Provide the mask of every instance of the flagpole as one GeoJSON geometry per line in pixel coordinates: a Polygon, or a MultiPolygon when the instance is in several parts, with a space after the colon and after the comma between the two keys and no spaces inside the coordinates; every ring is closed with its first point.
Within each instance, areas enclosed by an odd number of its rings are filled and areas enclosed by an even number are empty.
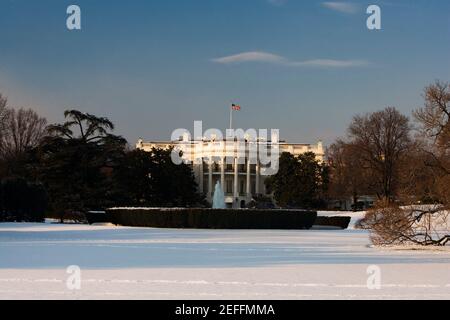
{"type": "Polygon", "coordinates": [[[232,124],[233,116],[233,108],[231,105],[230,110],[230,130],[234,129],[233,128],[232,124]]]}

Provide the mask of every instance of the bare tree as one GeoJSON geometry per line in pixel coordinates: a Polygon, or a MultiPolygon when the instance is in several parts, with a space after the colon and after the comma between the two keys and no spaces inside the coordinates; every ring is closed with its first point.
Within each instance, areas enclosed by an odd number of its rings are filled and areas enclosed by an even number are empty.
{"type": "Polygon", "coordinates": [[[425,101],[425,106],[413,112],[415,117],[421,125],[424,135],[433,140],[434,146],[440,149],[440,151],[448,151],[450,148],[450,84],[439,81],[437,81],[432,85],[426,87],[424,95],[425,101]]]}
{"type": "Polygon", "coordinates": [[[0,92],[0,139],[1,139],[5,124],[5,120],[7,111],[7,100],[0,92]]]}
{"type": "Polygon", "coordinates": [[[402,168],[404,183],[399,192],[398,198],[405,206],[385,202],[381,202],[373,209],[368,211],[360,226],[371,230],[371,238],[374,243],[380,245],[402,245],[407,244],[445,246],[450,240],[450,219],[448,186],[450,185],[450,176],[437,175],[435,169],[426,164],[433,159],[431,155],[418,148],[409,153],[407,164],[402,168]]]}
{"type": "Polygon", "coordinates": [[[349,139],[354,146],[356,154],[360,157],[360,161],[370,177],[368,181],[371,189],[380,199],[394,200],[400,184],[400,173],[401,163],[406,156],[408,151],[411,147],[412,141],[410,136],[411,128],[408,117],[404,116],[394,108],[389,107],[382,111],[355,117],[349,128],[349,139]]]}
{"type": "Polygon", "coordinates": [[[401,245],[410,244],[428,246],[432,245],[437,246],[445,246],[450,240],[450,234],[448,234],[450,212],[445,210],[441,205],[430,205],[426,206],[420,205],[401,207],[390,204],[381,204],[373,209],[369,210],[364,220],[363,225],[371,230],[371,239],[374,244],[379,245],[401,245]]]}
{"type": "Polygon", "coordinates": [[[41,117],[34,111],[30,109],[26,110],[22,108],[18,110],[12,109],[7,109],[5,119],[5,124],[2,136],[0,142],[0,154],[5,158],[13,158],[21,154],[30,148],[37,146],[44,135],[46,131],[46,119],[41,117]]]}
{"type": "Polygon", "coordinates": [[[358,197],[368,192],[368,182],[370,178],[367,174],[368,173],[358,151],[357,145],[339,139],[329,147],[328,153],[328,157],[330,168],[330,196],[336,199],[340,199],[352,197],[355,205],[353,210],[357,210],[358,197]]]}
{"type": "Polygon", "coordinates": [[[402,171],[405,183],[399,192],[400,197],[407,206],[401,207],[396,205],[383,203],[373,210],[369,211],[363,222],[372,232],[372,241],[377,244],[402,244],[437,245],[444,246],[450,242],[450,125],[450,84],[438,82],[425,88],[425,106],[413,113],[420,126],[420,134],[414,148],[408,155],[407,159],[403,164],[402,171]]]}
{"type": "Polygon", "coordinates": [[[429,174],[433,179],[433,189],[434,195],[438,200],[442,204],[448,208],[450,208],[450,173],[450,84],[437,81],[432,85],[428,86],[425,90],[424,99],[425,97],[425,107],[414,112],[415,117],[421,126],[421,131],[424,142],[421,150],[425,154],[424,165],[429,174]]]}

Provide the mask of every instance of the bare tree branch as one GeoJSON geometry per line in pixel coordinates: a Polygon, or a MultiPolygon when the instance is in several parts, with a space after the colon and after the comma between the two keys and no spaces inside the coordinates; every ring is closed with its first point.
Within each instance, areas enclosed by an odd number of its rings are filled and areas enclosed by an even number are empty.
{"type": "Polygon", "coordinates": [[[45,133],[46,122],[45,118],[41,118],[37,113],[30,109],[27,110],[22,108],[17,110],[13,109],[7,109],[5,120],[5,125],[2,138],[0,142],[0,152],[3,157],[13,158],[29,149],[37,146],[45,133]]]}

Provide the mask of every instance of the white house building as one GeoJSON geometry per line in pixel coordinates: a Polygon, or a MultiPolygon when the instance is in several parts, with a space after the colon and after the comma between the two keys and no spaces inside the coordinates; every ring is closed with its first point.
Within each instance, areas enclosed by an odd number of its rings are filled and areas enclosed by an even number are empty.
{"type": "Polygon", "coordinates": [[[232,208],[244,207],[256,195],[268,195],[263,181],[275,171],[270,170],[272,164],[250,157],[250,151],[252,147],[258,150],[263,149],[270,157],[276,148],[277,156],[284,152],[290,153],[296,156],[309,152],[314,152],[319,161],[324,161],[324,149],[321,141],[314,145],[309,144],[289,143],[281,141],[274,144],[269,141],[259,140],[255,143],[244,139],[240,140],[229,141],[212,139],[190,140],[181,138],[177,141],[157,141],[145,142],[141,139],[136,143],[136,148],[146,151],[150,151],[154,148],[167,149],[172,147],[176,150],[183,150],[183,161],[192,165],[195,178],[199,186],[199,191],[205,194],[209,202],[212,200],[216,183],[220,182],[225,194],[225,200],[227,207],[232,208]],[[241,146],[245,146],[244,151],[241,146]]]}

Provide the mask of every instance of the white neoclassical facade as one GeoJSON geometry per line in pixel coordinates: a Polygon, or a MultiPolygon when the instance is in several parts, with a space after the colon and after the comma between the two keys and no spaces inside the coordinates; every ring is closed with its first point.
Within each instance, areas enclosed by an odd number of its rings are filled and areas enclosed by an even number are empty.
{"type": "Polygon", "coordinates": [[[191,141],[181,138],[177,141],[157,141],[145,142],[141,139],[136,143],[136,148],[146,151],[150,151],[154,148],[167,149],[172,147],[176,150],[183,151],[183,161],[192,165],[195,178],[199,186],[199,191],[205,194],[208,201],[212,200],[216,183],[220,182],[224,192],[227,207],[232,208],[244,207],[256,195],[264,195],[269,196],[266,191],[264,180],[274,172],[272,162],[269,158],[276,152],[277,156],[286,151],[296,156],[309,152],[314,152],[319,161],[324,161],[324,149],[321,141],[314,145],[309,144],[291,143],[281,141],[274,144],[269,141],[262,141],[252,142],[244,139],[231,141],[208,139],[204,139],[191,141]],[[259,153],[261,149],[268,155],[269,161],[261,161],[259,157],[250,156],[251,151],[256,149],[259,153]],[[244,145],[244,151],[241,150],[244,145]]]}

